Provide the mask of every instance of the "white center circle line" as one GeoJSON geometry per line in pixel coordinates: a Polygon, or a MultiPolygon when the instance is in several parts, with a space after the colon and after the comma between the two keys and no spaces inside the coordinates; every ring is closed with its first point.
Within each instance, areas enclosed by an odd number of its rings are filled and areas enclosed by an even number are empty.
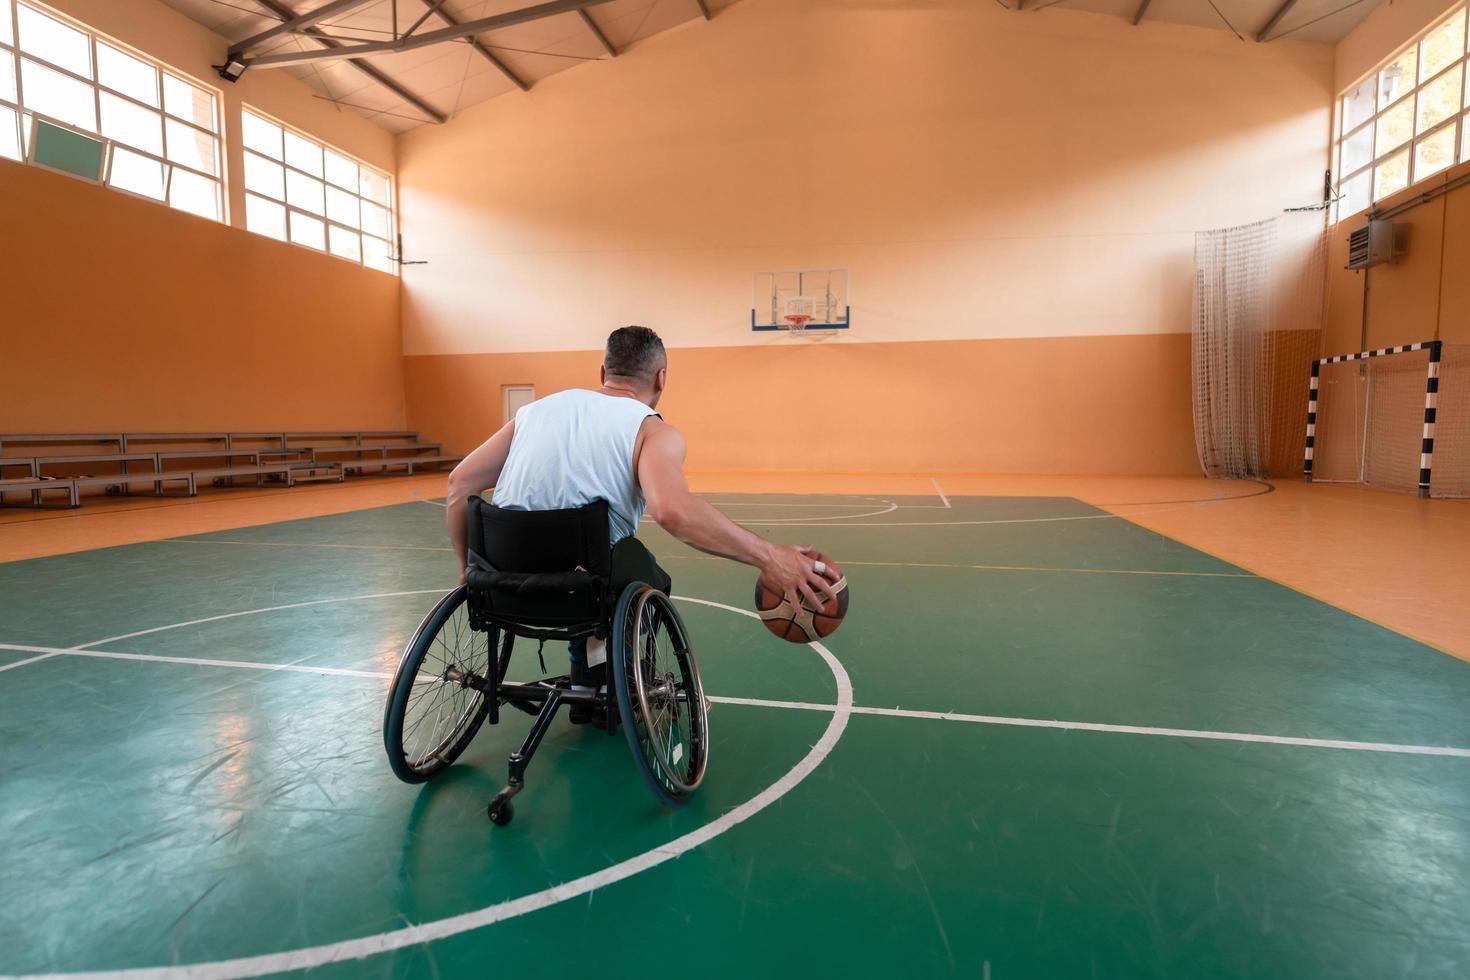
{"type": "Polygon", "coordinates": [[[853,520],[864,518],[884,515],[897,510],[899,506],[896,502],[880,499],[876,501],[886,504],[885,508],[854,514],[833,515],[825,517],[777,518],[761,520],[742,520],[735,523],[745,525],[823,526],[804,522],[819,522],[853,520]]]}
{"type": "MultiPolygon", "coordinates": [[[[851,680],[840,661],[820,641],[807,644],[820,655],[834,677],[838,701],[820,739],[789,771],[761,792],[699,828],[607,868],[517,898],[498,902],[470,912],[363,937],[250,957],[185,965],[31,975],[56,980],[207,980],[258,976],[360,959],[380,953],[436,941],[552,906],[610,885],[672,860],[737,826],[780,799],[812,773],[833,750],[845,730],[853,709],[851,680]]],[[[311,601],[217,616],[126,634],[130,637],[256,613],[358,599],[419,594],[444,590],[419,590],[311,601]]],[[[703,605],[759,620],[757,613],[713,601],[688,597],[675,597],[677,601],[703,605]]],[[[95,646],[108,641],[99,640],[84,646],[95,646]]]]}

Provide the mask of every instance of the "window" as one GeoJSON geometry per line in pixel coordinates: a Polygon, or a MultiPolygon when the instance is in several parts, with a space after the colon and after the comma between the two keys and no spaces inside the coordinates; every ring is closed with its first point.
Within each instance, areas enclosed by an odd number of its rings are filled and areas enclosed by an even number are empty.
{"type": "Polygon", "coordinates": [[[0,156],[23,161],[29,149],[33,119],[50,120],[96,136],[108,146],[103,180],[107,185],[218,221],[223,217],[218,99],[215,92],[191,82],[166,67],[99,36],[29,0],[0,0],[0,156]]]}
{"type": "Polygon", "coordinates": [[[1467,9],[1461,6],[1341,97],[1338,105],[1333,165],[1339,180],[1338,220],[1362,211],[1378,201],[1470,157],[1470,70],[1467,66],[1467,9]]]}
{"type": "Polygon", "coordinates": [[[386,272],[395,272],[392,256],[392,189],[390,177],[249,109],[242,111],[246,226],[251,231],[312,248],[386,272]]]}

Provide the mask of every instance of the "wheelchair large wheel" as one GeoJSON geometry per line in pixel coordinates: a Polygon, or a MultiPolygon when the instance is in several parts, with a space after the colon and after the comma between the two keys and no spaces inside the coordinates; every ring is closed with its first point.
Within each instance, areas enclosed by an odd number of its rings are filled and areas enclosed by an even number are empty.
{"type": "Polygon", "coordinates": [[[708,757],[707,703],[686,628],[667,595],[641,582],[627,586],[620,598],[614,620],[611,655],[613,682],[623,727],[636,763],[655,795],[668,806],[683,805],[703,779],[708,757]]]}
{"type": "Polygon", "coordinates": [[[489,634],[470,629],[465,586],[460,586],[443,597],[421,623],[406,648],[391,686],[384,721],[384,741],[391,769],[403,782],[424,782],[453,763],[466,748],[485,719],[491,705],[483,692],[468,682],[488,677],[494,652],[489,634]]]}

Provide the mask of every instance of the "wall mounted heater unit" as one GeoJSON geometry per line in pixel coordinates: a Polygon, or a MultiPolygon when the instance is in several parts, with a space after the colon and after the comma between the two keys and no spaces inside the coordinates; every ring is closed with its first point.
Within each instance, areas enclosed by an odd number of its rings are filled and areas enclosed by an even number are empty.
{"type": "Polygon", "coordinates": [[[1395,224],[1387,220],[1370,220],[1367,225],[1349,232],[1348,241],[1348,259],[1346,269],[1362,269],[1390,262],[1403,251],[1397,240],[1395,224]]]}

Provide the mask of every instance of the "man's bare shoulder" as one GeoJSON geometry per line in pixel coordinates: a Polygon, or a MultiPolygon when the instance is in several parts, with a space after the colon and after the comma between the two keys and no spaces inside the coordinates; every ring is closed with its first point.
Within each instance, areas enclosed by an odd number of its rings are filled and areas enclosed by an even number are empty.
{"type": "Polygon", "coordinates": [[[684,435],[678,429],[655,414],[650,414],[643,421],[640,428],[640,434],[645,440],[656,439],[662,442],[676,441],[682,444],[684,435]]]}
{"type": "Polygon", "coordinates": [[[638,441],[638,456],[642,457],[646,451],[650,451],[659,456],[673,456],[681,461],[686,450],[685,439],[679,430],[656,415],[649,415],[640,426],[638,441]]]}

